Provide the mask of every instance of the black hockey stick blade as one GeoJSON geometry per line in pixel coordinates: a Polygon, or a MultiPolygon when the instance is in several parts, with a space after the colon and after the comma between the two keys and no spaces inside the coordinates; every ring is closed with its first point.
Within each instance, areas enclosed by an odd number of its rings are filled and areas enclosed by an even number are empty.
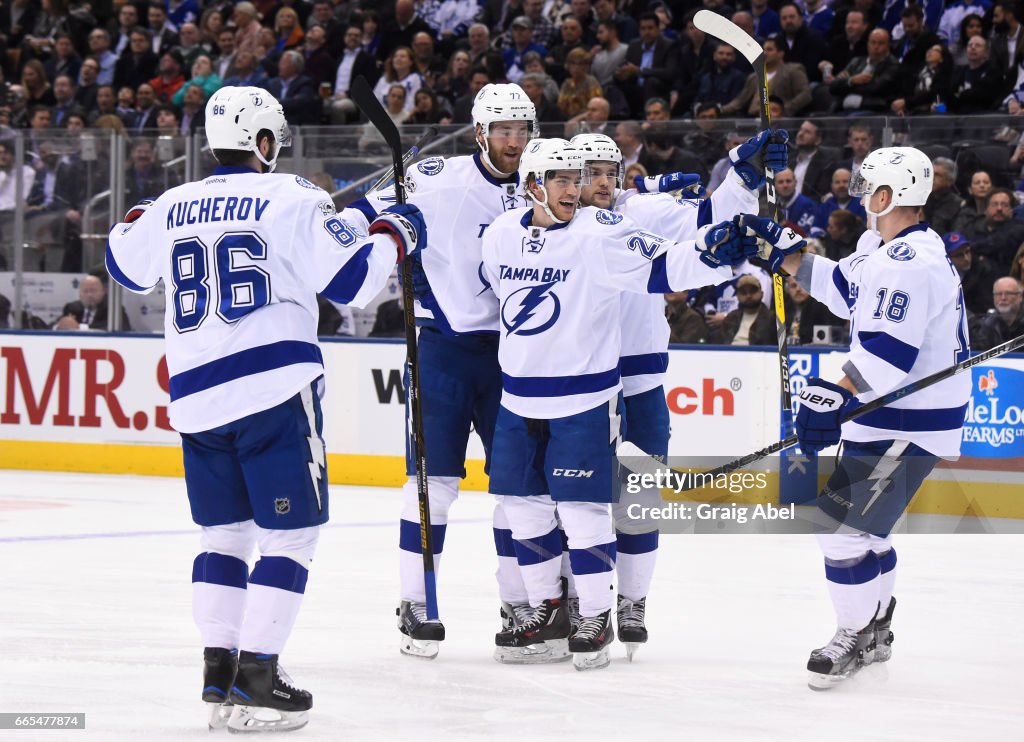
{"type": "MultiPolygon", "coordinates": [[[[402,158],[405,165],[415,158],[421,153],[423,149],[429,145],[439,132],[439,127],[435,125],[431,125],[409,149],[402,158]]],[[[394,175],[394,168],[392,165],[368,190],[369,193],[378,190],[392,179],[394,175]]]]}

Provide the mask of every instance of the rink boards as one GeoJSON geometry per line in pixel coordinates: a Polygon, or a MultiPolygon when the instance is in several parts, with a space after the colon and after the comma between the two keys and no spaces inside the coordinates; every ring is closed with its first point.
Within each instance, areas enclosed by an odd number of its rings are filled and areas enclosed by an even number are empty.
{"type": "MultiPolygon", "coordinates": [[[[178,437],[167,421],[168,384],[162,337],[140,335],[118,336],[96,333],[0,333],[0,468],[164,475],[182,475],[178,437]]],[[[691,346],[672,349],[665,390],[672,423],[671,456],[736,458],[779,439],[779,386],[776,351],[691,346]]],[[[331,340],[322,343],[326,369],[325,434],[331,483],[395,486],[404,480],[404,393],[401,382],[404,346],[397,341],[331,340]]],[[[964,458],[936,470],[914,502],[916,512],[1024,518],[1024,357],[1004,357],[973,371],[972,396],[964,439],[964,458]]],[[[790,352],[794,397],[809,376],[839,378],[845,352],[801,347],[790,352]]],[[[783,501],[803,501],[811,497],[822,475],[802,462],[782,474],[783,501]]],[[[471,438],[466,487],[486,489],[479,440],[471,438]]],[[[779,473],[771,473],[766,490],[738,495],[737,501],[778,501],[779,473]]]]}

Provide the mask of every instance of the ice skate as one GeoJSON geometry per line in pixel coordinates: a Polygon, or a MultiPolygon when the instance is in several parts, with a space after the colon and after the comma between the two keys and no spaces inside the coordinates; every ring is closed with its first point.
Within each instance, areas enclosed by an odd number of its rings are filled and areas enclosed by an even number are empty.
{"type": "MultiPolygon", "coordinates": [[[[509,637],[513,635],[517,627],[523,627],[534,619],[536,611],[527,604],[512,605],[502,601],[500,612],[503,630],[497,634],[495,640],[496,645],[494,655],[496,661],[506,664],[542,664],[559,662],[569,660],[568,639],[568,630],[562,637],[556,638],[552,637],[539,642],[518,646],[514,645],[509,637]]],[[[555,618],[559,626],[563,622],[561,618],[555,618]]],[[[557,633],[557,629],[553,628],[547,634],[557,633]]]]}
{"type": "Polygon", "coordinates": [[[228,700],[235,705],[227,725],[230,732],[237,733],[290,731],[301,728],[308,723],[308,712],[312,707],[312,697],[309,692],[296,687],[291,679],[279,664],[278,655],[264,654],[242,651],[238,657],[238,669],[228,700]]]}
{"type": "Polygon", "coordinates": [[[646,596],[636,601],[629,600],[620,594],[617,598],[617,622],[619,639],[626,646],[627,660],[631,662],[634,654],[639,646],[647,641],[648,633],[645,624],[645,610],[646,596]]]}
{"type": "Polygon", "coordinates": [[[580,622],[579,601],[579,597],[572,597],[567,599],[567,607],[570,623],[570,636],[578,630],[580,622]]]}
{"type": "Polygon", "coordinates": [[[594,617],[581,617],[579,629],[569,638],[569,648],[573,655],[574,668],[579,671],[604,668],[610,664],[610,645],[616,636],[611,624],[610,609],[594,617]]]}
{"type": "Polygon", "coordinates": [[[875,620],[875,641],[874,662],[886,662],[891,658],[892,654],[891,646],[893,642],[894,636],[891,630],[891,624],[896,604],[896,599],[892,596],[884,617],[875,620]]]}
{"type": "Polygon", "coordinates": [[[427,659],[435,659],[439,651],[439,643],[445,639],[445,627],[439,620],[427,620],[426,604],[421,602],[403,600],[396,612],[398,616],[398,627],[402,634],[400,648],[401,653],[410,656],[427,659]]]}
{"type": "Polygon", "coordinates": [[[859,631],[840,627],[826,646],[812,651],[806,667],[810,673],[808,681],[809,687],[814,690],[826,690],[845,680],[872,661],[875,647],[875,626],[873,621],[859,631]]]}
{"type": "Polygon", "coordinates": [[[235,677],[237,666],[237,650],[215,647],[206,647],[204,651],[204,685],[201,698],[207,705],[209,730],[218,730],[225,727],[233,709],[232,705],[227,699],[235,677]]]}

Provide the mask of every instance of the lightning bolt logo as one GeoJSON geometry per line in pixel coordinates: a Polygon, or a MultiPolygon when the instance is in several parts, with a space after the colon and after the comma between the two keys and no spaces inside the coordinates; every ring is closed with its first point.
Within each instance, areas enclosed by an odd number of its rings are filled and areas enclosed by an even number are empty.
{"type": "Polygon", "coordinates": [[[505,300],[502,311],[502,321],[508,335],[517,334],[521,336],[529,336],[541,333],[553,326],[560,314],[560,302],[556,294],[549,291],[558,281],[552,281],[531,287],[525,287],[514,292],[505,300]],[[542,306],[549,297],[551,301],[550,317],[533,327],[524,328],[527,322],[535,317],[542,306]],[[506,319],[506,315],[517,309],[517,313],[511,321],[506,319]]]}
{"type": "Polygon", "coordinates": [[[873,481],[869,489],[872,494],[862,511],[861,516],[865,515],[874,504],[889,488],[893,481],[892,477],[903,462],[899,454],[894,456],[888,451],[876,465],[874,470],[867,481],[873,481]]]}
{"type": "Polygon", "coordinates": [[[309,426],[310,434],[306,439],[309,447],[310,459],[308,466],[314,492],[317,502],[318,510],[322,511],[322,504],[320,492],[320,488],[326,467],[326,458],[324,442],[317,433],[316,414],[313,398],[313,391],[311,387],[306,387],[301,394],[301,399],[309,426]]]}

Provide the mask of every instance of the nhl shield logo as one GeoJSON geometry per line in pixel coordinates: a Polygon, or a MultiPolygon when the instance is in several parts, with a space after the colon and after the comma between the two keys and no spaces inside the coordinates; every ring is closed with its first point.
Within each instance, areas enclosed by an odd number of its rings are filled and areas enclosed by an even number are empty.
{"type": "Polygon", "coordinates": [[[290,498],[276,498],[274,503],[275,511],[278,515],[284,515],[290,512],[290,498]]]}

